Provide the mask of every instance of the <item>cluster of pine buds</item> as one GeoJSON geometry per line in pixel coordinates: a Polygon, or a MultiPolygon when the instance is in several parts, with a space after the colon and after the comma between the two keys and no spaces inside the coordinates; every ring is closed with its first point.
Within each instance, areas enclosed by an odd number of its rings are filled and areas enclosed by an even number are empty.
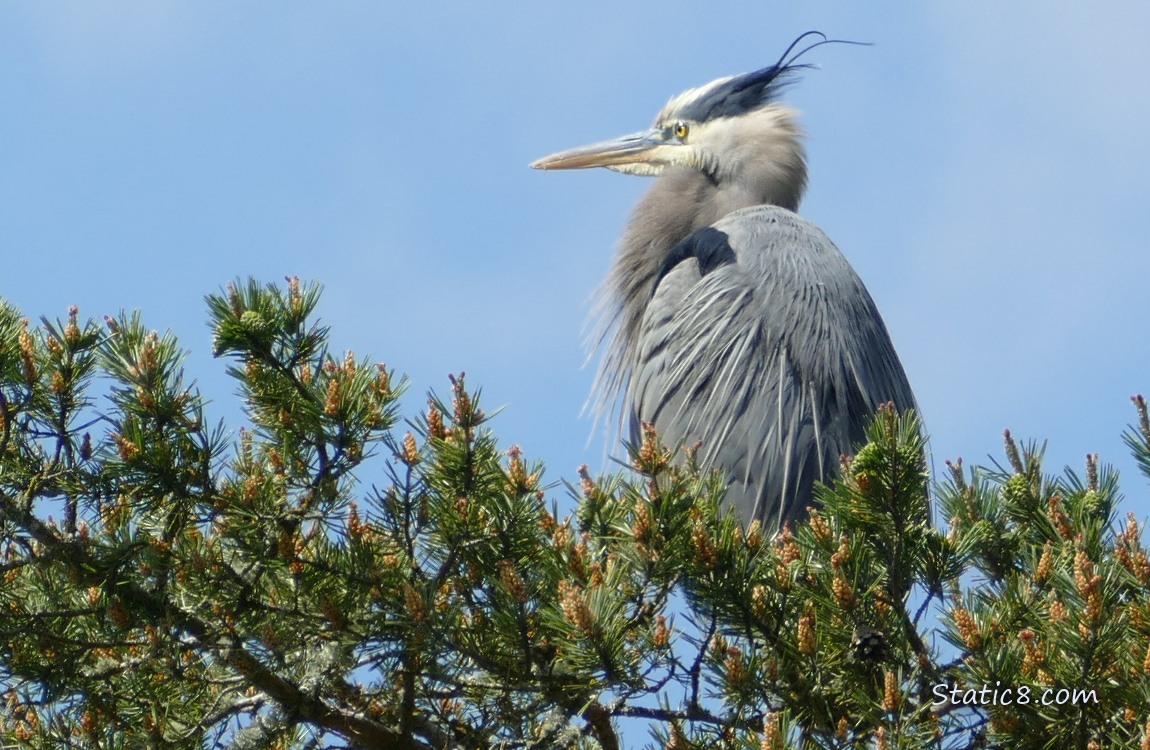
{"type": "Polygon", "coordinates": [[[799,652],[806,655],[813,655],[816,650],[815,623],[815,609],[812,601],[806,601],[804,611],[799,619],[797,629],[797,644],[799,652]]]}
{"type": "Polygon", "coordinates": [[[702,520],[700,515],[696,513],[692,534],[697,557],[700,563],[708,569],[714,569],[718,562],[717,550],[708,530],[702,520]]]}
{"type": "Polygon", "coordinates": [[[593,619],[591,611],[581,587],[572,581],[566,579],[559,582],[559,596],[560,606],[565,619],[581,633],[585,635],[589,634],[592,629],[593,619]]]}
{"type": "Polygon", "coordinates": [[[1079,550],[1075,555],[1074,572],[1076,587],[1080,596],[1085,600],[1086,606],[1081,617],[1081,625],[1080,629],[1099,622],[1102,615],[1102,600],[1101,593],[1102,577],[1095,572],[1093,564],[1084,550],[1079,550]]]}
{"type": "Polygon", "coordinates": [[[965,608],[959,607],[954,610],[952,617],[963,643],[968,649],[975,650],[981,647],[982,643],[982,638],[981,633],[972,615],[965,608]]]}

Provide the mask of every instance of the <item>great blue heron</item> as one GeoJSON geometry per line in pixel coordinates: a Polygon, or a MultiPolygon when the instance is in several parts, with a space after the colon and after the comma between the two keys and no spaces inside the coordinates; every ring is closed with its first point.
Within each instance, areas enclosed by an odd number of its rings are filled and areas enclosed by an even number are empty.
{"type": "Polygon", "coordinates": [[[633,439],[641,423],[650,421],[667,444],[700,442],[700,464],[721,469],[728,480],[727,503],[736,507],[746,523],[758,518],[768,529],[804,515],[812,501],[813,485],[836,472],[840,457],[865,439],[865,426],[879,405],[891,400],[900,410],[914,407],[914,397],[879,312],[860,278],[824,232],[796,212],[808,179],[797,113],[778,102],[780,92],[799,68],[798,57],[824,40],[791,55],[805,34],[770,68],[717,80],[673,97],[647,131],[546,156],[530,165],[539,169],[607,168],[629,174],[659,177],[635,208],[603,290],[605,351],[596,385],[605,404],[621,402],[631,418],[633,439]]]}

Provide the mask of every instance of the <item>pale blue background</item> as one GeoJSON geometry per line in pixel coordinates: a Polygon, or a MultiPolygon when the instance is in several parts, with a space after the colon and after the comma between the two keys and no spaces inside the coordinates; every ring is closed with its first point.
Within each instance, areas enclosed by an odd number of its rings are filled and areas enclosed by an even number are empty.
{"type": "Polygon", "coordinates": [[[238,404],[221,362],[213,361],[202,296],[237,276],[318,278],[328,287],[321,315],[334,328],[336,345],[389,363],[412,376],[412,407],[429,387],[446,393],[446,374],[465,369],[488,407],[507,406],[494,425],[502,439],[548,461],[550,479],[573,478],[580,462],[603,468],[604,447],[580,412],[593,376],[580,341],[589,295],[605,273],[619,231],[646,181],[600,170],[552,175],[527,169],[528,162],[549,152],[646,127],[668,97],[690,86],[771,63],[798,33],[813,28],[876,45],[820,47],[807,60],[817,64],[789,94],[810,134],[811,189],[802,210],[826,230],[854,263],[878,302],[925,412],[936,458],[1000,456],[1000,430],[1051,440],[1050,459],[1079,468],[1087,450],[1122,468],[1131,510],[1147,515],[1146,489],[1119,437],[1133,415],[1127,397],[1150,388],[1146,285],[1150,6],[1143,3],[766,3],[708,4],[667,0],[658,3],[460,4],[428,10],[428,4],[159,2],[7,3],[0,5],[0,293],[32,316],[63,316],[74,302],[87,317],[140,306],[151,326],[176,330],[192,353],[187,367],[214,401],[214,414],[235,417],[238,404]]]}

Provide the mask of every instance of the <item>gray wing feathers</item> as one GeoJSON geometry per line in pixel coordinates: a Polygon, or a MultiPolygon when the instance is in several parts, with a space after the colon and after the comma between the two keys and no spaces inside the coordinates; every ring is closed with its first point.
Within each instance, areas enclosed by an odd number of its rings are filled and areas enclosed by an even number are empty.
{"type": "Polygon", "coordinates": [[[913,396],[879,314],[860,279],[828,238],[813,224],[786,209],[762,206],[736,211],[710,227],[693,233],[670,256],[643,317],[635,366],[628,388],[634,422],[652,421],[667,444],[701,442],[699,457],[705,466],[721,467],[729,480],[728,503],[736,507],[746,522],[758,517],[768,529],[805,514],[815,482],[834,474],[840,454],[849,453],[863,440],[867,420],[879,404],[892,399],[900,409],[914,407],[913,396]]]}

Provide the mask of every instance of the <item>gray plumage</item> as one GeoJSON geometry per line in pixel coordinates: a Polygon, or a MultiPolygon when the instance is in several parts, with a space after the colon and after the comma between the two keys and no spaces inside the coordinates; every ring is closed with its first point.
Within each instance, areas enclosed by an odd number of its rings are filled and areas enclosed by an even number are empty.
{"type": "Polygon", "coordinates": [[[642,422],[651,422],[668,445],[701,443],[698,456],[704,466],[720,468],[728,480],[727,502],[748,522],[757,518],[769,529],[803,516],[812,499],[814,482],[832,477],[843,453],[851,453],[865,438],[865,426],[879,405],[892,400],[899,409],[914,408],[913,394],[873,299],[841,253],[818,227],[795,213],[806,185],[805,159],[795,113],[777,103],[778,93],[798,67],[788,51],[775,66],[741,76],[724,78],[672,98],[649,131],[545,157],[531,165],[544,170],[601,166],[628,173],[659,176],[653,187],[635,208],[603,290],[604,350],[597,386],[603,404],[621,403],[631,418],[633,438],[642,422]]]}

